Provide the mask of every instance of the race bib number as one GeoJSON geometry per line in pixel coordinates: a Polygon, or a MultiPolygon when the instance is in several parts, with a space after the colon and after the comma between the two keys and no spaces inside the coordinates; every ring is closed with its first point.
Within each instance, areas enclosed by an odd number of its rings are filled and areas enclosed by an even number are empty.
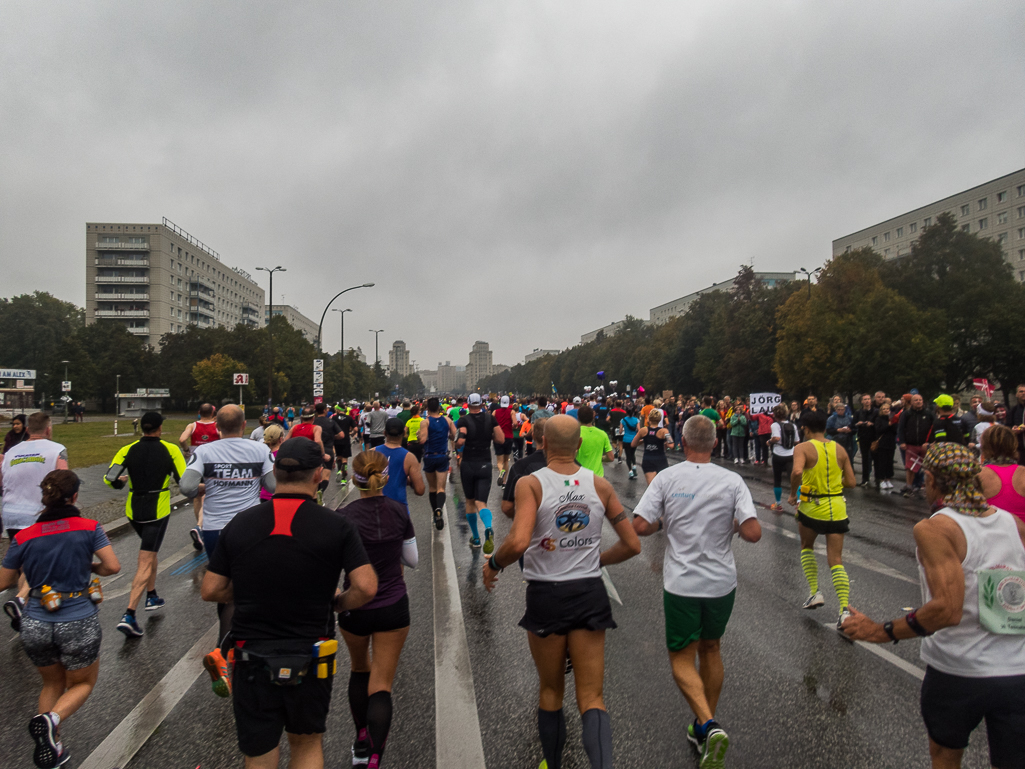
{"type": "Polygon", "coordinates": [[[981,570],[977,573],[979,585],[979,609],[980,623],[987,631],[1004,635],[1025,635],[1025,571],[1012,571],[1000,569],[981,570]]]}

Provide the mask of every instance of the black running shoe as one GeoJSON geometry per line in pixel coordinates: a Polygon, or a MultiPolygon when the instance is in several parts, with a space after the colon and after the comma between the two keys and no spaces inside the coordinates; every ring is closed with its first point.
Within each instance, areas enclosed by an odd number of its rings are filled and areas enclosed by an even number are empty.
{"type": "Polygon", "coordinates": [[[369,762],[371,754],[371,747],[368,740],[361,740],[357,739],[353,744],[351,749],[352,757],[352,767],[366,766],[369,762]]]}
{"type": "Polygon", "coordinates": [[[61,765],[68,760],[67,753],[63,751],[60,743],[57,726],[53,721],[50,713],[43,713],[35,716],[29,721],[29,731],[36,744],[33,756],[34,763],[41,769],[52,769],[61,765]]]}
{"type": "Polygon", "coordinates": [[[434,525],[437,530],[443,530],[444,526],[444,520],[442,511],[440,509],[434,511],[434,525]]]}

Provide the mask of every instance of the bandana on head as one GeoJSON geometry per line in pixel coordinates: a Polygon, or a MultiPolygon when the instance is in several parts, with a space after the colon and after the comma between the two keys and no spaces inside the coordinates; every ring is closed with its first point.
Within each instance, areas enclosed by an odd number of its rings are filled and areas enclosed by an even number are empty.
{"type": "Polygon", "coordinates": [[[982,493],[977,480],[981,467],[971,450],[960,444],[945,442],[931,444],[923,461],[923,469],[932,473],[946,490],[939,502],[965,515],[980,516],[991,506],[982,493]]]}

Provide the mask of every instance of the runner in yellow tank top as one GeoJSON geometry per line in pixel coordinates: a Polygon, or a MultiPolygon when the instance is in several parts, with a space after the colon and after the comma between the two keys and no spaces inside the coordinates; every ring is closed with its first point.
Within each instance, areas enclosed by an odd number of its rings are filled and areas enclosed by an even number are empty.
{"type": "Polygon", "coordinates": [[[809,412],[801,419],[805,441],[795,446],[789,503],[797,508],[797,517],[801,546],[801,565],[809,585],[810,595],[803,605],[804,609],[813,609],[824,605],[824,598],[818,587],[818,568],[813,547],[819,533],[826,537],[827,560],[840,607],[839,627],[848,616],[849,592],[849,579],[842,562],[843,537],[850,527],[843,493],[843,487],[855,487],[856,480],[851,461],[843,447],[825,438],[826,416],[824,412],[809,412]]]}

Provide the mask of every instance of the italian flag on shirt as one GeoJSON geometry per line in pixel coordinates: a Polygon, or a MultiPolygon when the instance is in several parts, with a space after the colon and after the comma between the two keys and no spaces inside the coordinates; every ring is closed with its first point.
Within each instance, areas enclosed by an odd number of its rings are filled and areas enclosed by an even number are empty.
{"type": "Polygon", "coordinates": [[[568,487],[571,486],[579,486],[580,484],[579,480],[575,479],[573,480],[564,480],[564,485],[568,487]]]}

